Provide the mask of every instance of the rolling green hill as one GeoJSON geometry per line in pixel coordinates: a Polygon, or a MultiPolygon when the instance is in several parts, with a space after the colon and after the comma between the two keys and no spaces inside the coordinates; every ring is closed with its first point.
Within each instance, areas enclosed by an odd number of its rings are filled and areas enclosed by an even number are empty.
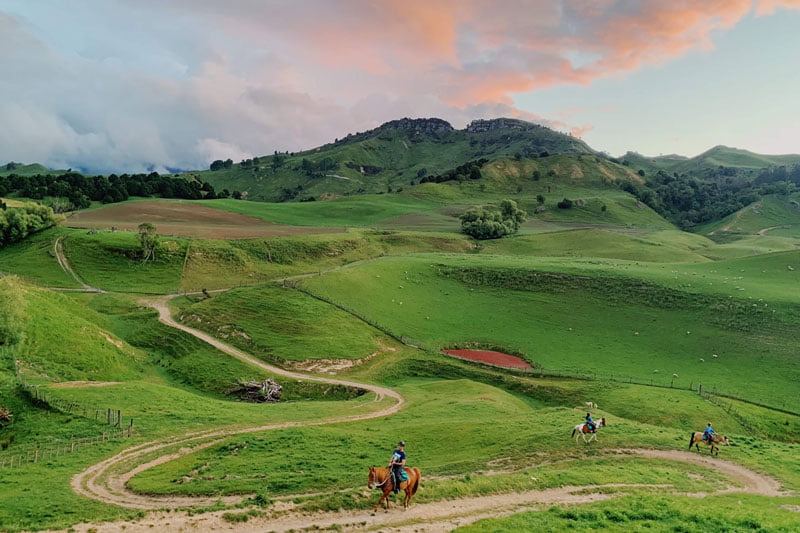
{"type": "Polygon", "coordinates": [[[10,162],[0,166],[0,176],[6,176],[12,174],[16,174],[22,176],[33,176],[39,174],[43,175],[48,174],[60,174],[66,171],[62,170],[53,170],[48,168],[43,165],[37,163],[29,164],[14,162],[10,162]]]}
{"type": "Polygon", "coordinates": [[[348,136],[311,150],[290,154],[275,154],[258,158],[257,163],[249,162],[234,164],[229,168],[191,173],[213,184],[217,190],[242,191],[248,199],[273,200],[343,195],[359,192],[380,192],[405,188],[417,183],[423,177],[436,175],[471,160],[504,156],[533,157],[554,154],[595,154],[593,150],[580,140],[535,124],[513,119],[499,119],[473,122],[463,130],[457,130],[441,119],[403,119],[389,122],[373,130],[348,136]]]}
{"type": "Polygon", "coordinates": [[[791,166],[800,164],[800,154],[772,155],[758,154],[747,150],[719,145],[691,158],[673,154],[653,157],[649,157],[630,151],[619,159],[636,172],[641,168],[648,175],[662,170],[670,174],[676,173],[708,178],[717,175],[721,166],[727,169],[728,177],[734,176],[741,180],[756,177],[762,169],[780,166],[791,166]]]}

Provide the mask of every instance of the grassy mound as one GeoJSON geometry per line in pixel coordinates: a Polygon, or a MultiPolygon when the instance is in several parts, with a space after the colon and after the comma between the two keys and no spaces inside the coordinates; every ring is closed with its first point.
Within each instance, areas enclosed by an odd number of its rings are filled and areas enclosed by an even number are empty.
{"type": "Polygon", "coordinates": [[[187,297],[176,300],[179,318],[184,324],[203,330],[269,362],[281,363],[285,360],[301,361],[308,359],[360,359],[378,351],[382,342],[373,329],[349,314],[298,291],[269,285],[242,289],[236,289],[207,299],[187,297]]]}

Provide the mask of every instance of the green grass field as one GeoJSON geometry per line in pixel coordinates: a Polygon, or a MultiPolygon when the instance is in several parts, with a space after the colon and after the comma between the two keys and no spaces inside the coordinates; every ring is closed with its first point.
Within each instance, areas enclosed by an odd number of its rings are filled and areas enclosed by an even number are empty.
{"type": "MultiPolygon", "coordinates": [[[[732,440],[719,457],[774,477],[788,490],[800,490],[797,453],[800,442],[800,417],[753,402],[793,411],[800,381],[796,332],[800,307],[800,242],[788,227],[757,235],[764,217],[783,222],[786,205],[740,215],[737,228],[714,235],[682,233],[614,185],[631,170],[587,156],[558,156],[495,160],[481,181],[408,187],[400,194],[359,195],[327,201],[279,204],[214,199],[209,205],[275,222],[304,226],[350,226],[347,232],[250,239],[214,240],[165,237],[155,261],[141,262],[136,233],[53,228],[0,251],[0,271],[19,275],[0,279],[0,405],[14,411],[14,424],[0,430],[0,462],[51,444],[100,435],[109,426],[84,415],[83,406],[117,409],[135,421],[135,436],[0,472],[0,530],[65,529],[77,523],[142,517],[144,513],[77,496],[68,485],[75,474],[133,444],[225,427],[239,431],[281,423],[322,423],[235,435],[134,475],[128,486],[144,494],[201,495],[256,494],[261,504],[288,497],[299,512],[367,509],[377,496],[364,492],[368,466],[383,465],[397,439],[407,440],[410,459],[426,476],[415,504],[575,485],[666,484],[670,487],[603,487],[597,492],[617,495],[613,500],[533,511],[474,523],[465,531],[561,531],[572,528],[669,531],[704,529],[791,531],[797,515],[781,505],[800,505],[798,498],[716,493],[700,500],[685,493],[712,492],[740,482],[703,466],[614,454],[621,449],[685,450],[690,431],[700,431],[708,421],[732,440]],[[332,418],[379,411],[393,401],[349,387],[281,377],[236,359],[193,336],[161,323],[147,301],[181,291],[195,291],[170,301],[175,319],[270,363],[313,374],[336,362],[336,378],[391,387],[406,399],[402,410],[386,418],[323,424],[332,418]],[[517,236],[478,243],[458,233],[457,214],[467,207],[515,197],[533,215],[517,236]],[[469,341],[517,352],[547,372],[519,373],[461,361],[437,352],[469,341]],[[274,377],[283,386],[284,402],[252,405],[227,394],[238,379],[259,380],[274,377]],[[609,421],[596,444],[576,446],[569,433],[585,414],[587,400],[599,405],[592,413],[609,421]],[[15,367],[24,380],[77,407],[67,413],[38,403],[16,386],[15,367]],[[58,265],[52,245],[61,236],[66,259],[82,281],[109,293],[56,292],[45,287],[79,288],[79,284],[58,265]],[[742,400],[698,396],[697,387],[729,393],[742,400]],[[563,197],[585,201],[583,206],[561,211],[554,205],[563,197]],[[545,196],[544,211],[535,215],[538,194],[545,196]],[[402,346],[390,333],[422,348],[402,346]],[[234,288],[205,296],[199,291],[234,288]],[[318,300],[293,285],[323,297],[318,300]]],[[[179,443],[140,458],[146,462],[185,446],[179,443]]]]}

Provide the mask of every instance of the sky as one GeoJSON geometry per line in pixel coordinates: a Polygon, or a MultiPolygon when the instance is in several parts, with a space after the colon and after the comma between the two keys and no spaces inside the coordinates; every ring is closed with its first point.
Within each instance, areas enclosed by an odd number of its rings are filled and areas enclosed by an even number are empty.
{"type": "Polygon", "coordinates": [[[720,144],[766,153],[800,153],[800,0],[215,0],[0,0],[0,163],[10,160],[94,172],[111,172],[205,168],[212,159],[241,158],[305,149],[403,117],[440,117],[461,129],[474,118],[514,117],[537,122],[584,139],[592,147],[617,156],[630,150],[649,155],[676,153],[692,156],[720,144]]]}

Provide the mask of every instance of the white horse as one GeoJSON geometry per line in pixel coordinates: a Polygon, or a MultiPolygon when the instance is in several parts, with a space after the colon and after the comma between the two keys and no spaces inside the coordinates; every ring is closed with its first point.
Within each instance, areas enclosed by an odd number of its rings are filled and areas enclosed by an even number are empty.
{"type": "Polygon", "coordinates": [[[587,424],[580,424],[575,426],[572,433],[572,437],[575,437],[576,443],[577,444],[580,437],[582,436],[585,443],[589,443],[593,440],[597,440],[597,431],[602,427],[606,426],[605,418],[601,418],[599,422],[597,423],[594,431],[589,430],[587,424]],[[591,436],[587,439],[587,434],[591,436]]]}

